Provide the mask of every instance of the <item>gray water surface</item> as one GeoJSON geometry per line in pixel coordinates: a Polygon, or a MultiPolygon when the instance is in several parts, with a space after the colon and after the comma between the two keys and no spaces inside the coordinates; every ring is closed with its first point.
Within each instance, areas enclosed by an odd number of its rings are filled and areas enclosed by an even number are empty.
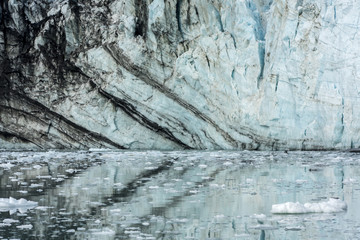
{"type": "Polygon", "coordinates": [[[22,198],[39,203],[37,207],[28,209],[2,209],[0,213],[0,239],[180,239],[345,239],[360,239],[360,155],[344,152],[254,152],[210,151],[162,152],[154,151],[128,152],[85,151],[81,152],[0,152],[0,198],[22,198]],[[271,214],[271,205],[288,202],[312,203],[326,201],[330,198],[338,198],[346,202],[348,207],[346,211],[336,213],[298,214],[271,214]]]}

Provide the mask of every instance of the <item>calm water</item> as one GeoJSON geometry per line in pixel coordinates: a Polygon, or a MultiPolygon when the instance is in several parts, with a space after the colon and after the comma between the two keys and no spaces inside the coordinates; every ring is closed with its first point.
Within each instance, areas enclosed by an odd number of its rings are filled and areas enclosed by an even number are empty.
{"type": "Polygon", "coordinates": [[[147,151],[138,152],[0,152],[0,198],[24,198],[38,203],[38,207],[14,209],[2,209],[0,213],[0,239],[180,239],[360,239],[360,156],[354,153],[336,152],[230,152],[223,151],[217,152],[165,152],[147,151]],[[326,201],[331,197],[336,197],[346,202],[348,206],[347,211],[335,213],[299,214],[271,214],[272,205],[290,201],[303,203],[321,202],[326,201]]]}

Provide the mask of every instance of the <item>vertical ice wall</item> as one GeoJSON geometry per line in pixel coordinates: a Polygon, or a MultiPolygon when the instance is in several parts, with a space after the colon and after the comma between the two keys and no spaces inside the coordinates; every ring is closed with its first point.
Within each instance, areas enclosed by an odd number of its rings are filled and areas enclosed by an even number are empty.
{"type": "Polygon", "coordinates": [[[358,80],[360,40],[358,36],[360,3],[353,0],[344,1],[326,0],[309,1],[305,0],[196,0],[113,0],[15,1],[10,0],[1,2],[0,47],[0,83],[1,87],[0,106],[0,147],[69,148],[107,147],[138,149],[337,149],[359,147],[358,80]]]}

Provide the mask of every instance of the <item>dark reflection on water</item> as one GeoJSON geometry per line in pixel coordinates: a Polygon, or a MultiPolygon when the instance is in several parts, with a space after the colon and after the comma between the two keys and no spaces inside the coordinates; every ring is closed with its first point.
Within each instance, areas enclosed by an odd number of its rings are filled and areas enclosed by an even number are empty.
{"type": "Polygon", "coordinates": [[[342,152],[289,152],[288,154],[279,152],[164,152],[149,151],[141,152],[0,152],[0,198],[22,198],[39,203],[35,208],[8,211],[3,209],[0,213],[0,239],[177,239],[351,239],[360,239],[360,194],[360,155],[342,152]],[[323,202],[332,197],[339,198],[349,204],[346,212],[293,215],[277,215],[270,212],[272,205],[287,202],[323,202]]]}

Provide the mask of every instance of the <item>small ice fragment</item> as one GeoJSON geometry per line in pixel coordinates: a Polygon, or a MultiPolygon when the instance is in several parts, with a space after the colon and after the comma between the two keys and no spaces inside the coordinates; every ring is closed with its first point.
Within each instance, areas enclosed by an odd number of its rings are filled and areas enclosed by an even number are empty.
{"type": "Polygon", "coordinates": [[[20,229],[32,229],[33,227],[33,225],[29,224],[25,225],[21,225],[19,226],[15,226],[20,229]]]}
{"type": "Polygon", "coordinates": [[[52,177],[49,175],[45,175],[43,176],[39,175],[35,177],[38,179],[49,179],[52,177]]]}
{"type": "Polygon", "coordinates": [[[24,194],[28,193],[28,191],[24,190],[20,190],[16,192],[18,192],[24,194]]]}
{"type": "Polygon", "coordinates": [[[9,163],[2,163],[1,165],[0,163],[0,167],[6,169],[10,169],[16,165],[9,163]]]}
{"type": "Polygon", "coordinates": [[[219,187],[219,185],[215,183],[211,183],[210,186],[211,187],[215,187],[213,188],[218,187],[219,187]]]}
{"type": "Polygon", "coordinates": [[[150,225],[149,222],[143,222],[142,225],[145,226],[149,226],[150,225]]]}
{"type": "Polygon", "coordinates": [[[3,222],[5,224],[10,224],[20,222],[18,220],[10,219],[4,219],[3,222]]]}
{"type": "MultiPolygon", "coordinates": [[[[3,227],[8,227],[12,225],[10,224],[4,223],[0,223],[0,228],[3,227]]],[[[0,239],[2,239],[1,236],[0,239]]]]}
{"type": "Polygon", "coordinates": [[[203,168],[207,168],[207,165],[203,164],[200,164],[199,167],[200,168],[205,169],[203,168]]]}
{"type": "Polygon", "coordinates": [[[156,169],[156,167],[150,166],[148,167],[143,168],[146,170],[152,170],[156,169]]]}
{"type": "Polygon", "coordinates": [[[90,148],[89,151],[92,152],[107,152],[112,151],[112,149],[106,148],[90,148]]]}
{"type": "Polygon", "coordinates": [[[45,206],[39,206],[35,208],[37,210],[46,211],[51,207],[45,206]]]}
{"type": "Polygon", "coordinates": [[[39,165],[34,165],[33,168],[36,169],[41,169],[43,167],[39,165]]]}
{"type": "Polygon", "coordinates": [[[65,232],[69,233],[75,233],[75,229],[70,229],[65,232]]]}
{"type": "Polygon", "coordinates": [[[225,166],[229,166],[233,164],[232,162],[226,161],[228,162],[224,162],[223,165],[225,166]]]}
{"type": "Polygon", "coordinates": [[[182,171],[183,169],[183,167],[175,167],[174,169],[177,171],[182,171]]]}
{"type": "Polygon", "coordinates": [[[75,172],[75,170],[73,169],[68,169],[66,170],[64,171],[71,174],[75,172]]]}
{"type": "Polygon", "coordinates": [[[39,184],[32,184],[28,187],[32,188],[43,187],[43,185],[39,184]]]}
{"type": "Polygon", "coordinates": [[[345,211],[347,208],[347,204],[339,199],[330,198],[327,202],[312,203],[308,203],[302,204],[298,202],[294,203],[295,202],[289,202],[281,204],[277,204],[273,205],[272,206],[271,212],[275,214],[294,214],[315,213],[329,213],[345,211]]]}
{"type": "Polygon", "coordinates": [[[101,220],[96,220],[95,222],[96,224],[100,224],[101,222],[101,220]]]}
{"type": "Polygon", "coordinates": [[[149,189],[158,189],[160,187],[158,186],[149,186],[149,189]]]}

